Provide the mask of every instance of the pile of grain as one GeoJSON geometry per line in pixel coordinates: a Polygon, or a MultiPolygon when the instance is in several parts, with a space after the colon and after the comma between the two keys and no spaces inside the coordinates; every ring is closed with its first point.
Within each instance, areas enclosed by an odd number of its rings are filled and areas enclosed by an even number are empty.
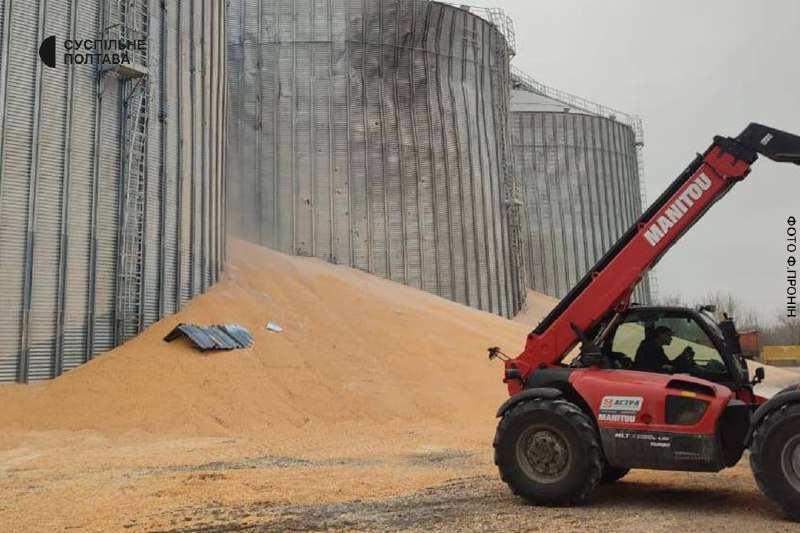
{"type": "MultiPolygon", "coordinates": [[[[291,257],[239,241],[231,242],[228,263],[222,281],[182,311],[155,324],[138,337],[55,380],[36,384],[0,386],[0,427],[6,430],[95,430],[108,435],[147,434],[162,436],[276,436],[287,430],[331,430],[331,426],[363,428],[375,426],[489,428],[494,424],[494,410],[506,397],[499,363],[487,361],[486,347],[498,345],[515,356],[523,346],[526,333],[556,304],[556,299],[530,292],[528,309],[513,322],[405,286],[311,258],[291,257]],[[162,338],[179,322],[206,324],[239,323],[254,334],[255,346],[249,349],[202,354],[190,348],[187,339],[166,344],[162,338]],[[268,332],[264,327],[269,320],[286,328],[283,333],[268,332]]],[[[769,391],[797,378],[797,374],[769,368],[769,391]]]]}
{"type": "Polygon", "coordinates": [[[195,299],[184,310],[151,326],[140,336],[53,381],[24,386],[14,385],[0,388],[0,428],[28,430],[97,430],[107,434],[141,432],[158,435],[273,435],[289,428],[318,428],[340,423],[373,425],[422,422],[467,425],[479,420],[493,424],[493,410],[506,398],[499,363],[487,361],[486,347],[499,345],[514,355],[522,348],[528,326],[459,305],[412,288],[310,258],[291,257],[235,240],[229,248],[229,261],[222,280],[206,294],[195,299]],[[252,349],[202,354],[189,348],[188,341],[162,342],[162,338],[179,322],[207,324],[237,323],[249,328],[256,340],[252,349]],[[269,320],[286,328],[283,333],[268,332],[264,326],[269,320]]]}

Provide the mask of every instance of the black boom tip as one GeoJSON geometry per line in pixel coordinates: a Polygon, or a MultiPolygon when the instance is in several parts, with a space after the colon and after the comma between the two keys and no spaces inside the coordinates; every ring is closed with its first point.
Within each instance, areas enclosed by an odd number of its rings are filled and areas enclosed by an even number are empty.
{"type": "Polygon", "coordinates": [[[774,161],[792,163],[800,166],[800,136],[756,123],[752,123],[736,138],[737,142],[774,161]]]}

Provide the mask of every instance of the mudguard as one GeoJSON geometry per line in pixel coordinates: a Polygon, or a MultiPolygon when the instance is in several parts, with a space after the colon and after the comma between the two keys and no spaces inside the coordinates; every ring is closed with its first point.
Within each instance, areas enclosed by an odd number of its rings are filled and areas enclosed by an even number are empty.
{"type": "Polygon", "coordinates": [[[523,401],[536,398],[554,399],[562,396],[562,393],[559,389],[547,387],[542,387],[540,388],[535,388],[527,389],[509,398],[497,411],[496,417],[500,418],[513,406],[523,401]]]}
{"type": "Polygon", "coordinates": [[[788,403],[800,402],[800,385],[793,385],[781,391],[759,407],[753,414],[751,418],[751,423],[746,438],[746,447],[750,446],[754,430],[768,413],[788,403]]]}

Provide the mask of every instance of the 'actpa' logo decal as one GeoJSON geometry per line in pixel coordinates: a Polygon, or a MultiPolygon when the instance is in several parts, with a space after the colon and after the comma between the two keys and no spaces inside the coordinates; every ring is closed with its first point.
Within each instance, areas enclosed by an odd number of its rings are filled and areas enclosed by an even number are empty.
{"type": "Polygon", "coordinates": [[[635,423],[636,417],[643,405],[643,398],[639,397],[606,396],[601,400],[598,421],[612,422],[635,423]]]}
{"type": "Polygon", "coordinates": [[[637,413],[641,410],[643,403],[643,398],[639,397],[606,396],[602,399],[600,407],[600,412],[612,412],[637,413]]]}

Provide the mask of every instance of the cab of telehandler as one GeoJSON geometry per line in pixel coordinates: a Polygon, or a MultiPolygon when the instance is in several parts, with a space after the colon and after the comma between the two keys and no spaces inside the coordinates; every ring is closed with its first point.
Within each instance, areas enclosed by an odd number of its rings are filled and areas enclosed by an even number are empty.
{"type": "Polygon", "coordinates": [[[624,314],[612,316],[611,324],[600,323],[599,331],[602,336],[597,342],[603,355],[614,368],[677,374],[683,373],[726,386],[733,391],[746,390],[751,392],[753,383],[764,378],[760,371],[758,377],[751,381],[745,360],[741,353],[733,320],[726,318],[718,324],[704,309],[693,309],[677,307],[637,307],[630,307],[624,314]],[[660,348],[670,363],[662,368],[647,367],[643,361],[648,355],[648,351],[660,348]],[[669,332],[660,336],[659,332],[669,332]]]}

